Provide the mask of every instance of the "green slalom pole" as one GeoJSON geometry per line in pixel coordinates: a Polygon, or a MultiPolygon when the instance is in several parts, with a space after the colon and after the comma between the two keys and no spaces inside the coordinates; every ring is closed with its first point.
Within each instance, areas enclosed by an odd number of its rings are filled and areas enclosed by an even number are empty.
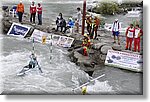
{"type": "Polygon", "coordinates": [[[34,38],[33,36],[32,43],[32,51],[33,55],[35,53],[34,49],[35,51],[34,42],[34,38]]]}

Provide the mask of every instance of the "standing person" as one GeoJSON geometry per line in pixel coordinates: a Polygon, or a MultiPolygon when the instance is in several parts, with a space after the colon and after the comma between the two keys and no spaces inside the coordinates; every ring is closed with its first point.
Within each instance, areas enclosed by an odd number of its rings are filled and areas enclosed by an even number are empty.
{"type": "Polygon", "coordinates": [[[38,25],[42,25],[42,7],[40,3],[38,3],[37,11],[38,15],[38,25]]]}
{"type": "Polygon", "coordinates": [[[94,33],[94,29],[96,25],[95,16],[93,15],[91,15],[91,22],[90,29],[91,27],[90,39],[93,39],[94,35],[95,31],[94,33]]]}
{"type": "Polygon", "coordinates": [[[21,0],[20,2],[17,6],[17,9],[16,10],[18,14],[19,20],[19,22],[22,22],[22,18],[24,11],[24,6],[21,0]]]}
{"type": "Polygon", "coordinates": [[[90,30],[90,39],[96,39],[97,37],[97,32],[100,22],[100,20],[98,19],[99,18],[93,15],[91,15],[91,19],[90,30]]]}
{"type": "Polygon", "coordinates": [[[140,29],[138,23],[135,28],[135,32],[134,41],[134,50],[136,53],[137,49],[139,53],[140,51],[140,37],[142,36],[143,32],[141,28],[140,29]]]}
{"type": "Polygon", "coordinates": [[[134,24],[130,24],[130,27],[127,28],[126,33],[126,50],[131,50],[132,46],[132,42],[135,34],[135,29],[133,25],[134,24]]]}
{"type": "Polygon", "coordinates": [[[78,6],[77,11],[77,20],[76,24],[75,24],[77,28],[76,32],[79,33],[79,28],[82,24],[81,25],[82,21],[82,15],[81,10],[78,6]]]}
{"type": "Polygon", "coordinates": [[[116,43],[116,35],[118,40],[118,45],[120,45],[120,40],[119,36],[120,32],[119,31],[121,28],[121,26],[118,20],[119,19],[115,19],[115,21],[112,26],[112,31],[114,38],[114,43],[116,43]]]}
{"type": "Polygon", "coordinates": [[[30,7],[30,15],[31,13],[30,17],[30,21],[32,24],[32,19],[34,24],[35,22],[36,10],[36,6],[34,1],[33,1],[30,7]]]}
{"type": "Polygon", "coordinates": [[[87,25],[87,29],[89,36],[91,33],[91,16],[88,16],[86,20],[87,25]]]}
{"type": "Polygon", "coordinates": [[[91,17],[93,18],[91,26],[92,30],[91,34],[92,32],[91,36],[92,34],[91,39],[94,39],[92,38],[96,39],[97,37],[97,31],[100,24],[100,19],[99,21],[98,17],[94,16],[96,17],[91,17]],[[94,34],[95,34],[95,35],[94,36],[94,34]]]}

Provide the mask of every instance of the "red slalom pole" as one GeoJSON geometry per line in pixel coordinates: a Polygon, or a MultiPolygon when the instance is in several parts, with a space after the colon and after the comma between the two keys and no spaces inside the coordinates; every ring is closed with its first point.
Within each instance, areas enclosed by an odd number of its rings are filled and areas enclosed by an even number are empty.
{"type": "Polygon", "coordinates": [[[83,10],[82,23],[82,35],[84,35],[85,22],[86,12],[86,0],[84,0],[83,6],[83,10]]]}

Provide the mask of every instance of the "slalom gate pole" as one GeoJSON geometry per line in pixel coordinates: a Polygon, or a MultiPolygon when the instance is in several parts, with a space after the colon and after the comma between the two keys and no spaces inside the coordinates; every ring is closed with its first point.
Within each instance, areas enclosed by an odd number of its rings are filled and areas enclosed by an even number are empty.
{"type": "Polygon", "coordinates": [[[50,62],[51,64],[52,56],[52,33],[50,36],[50,62]]]}
{"type": "Polygon", "coordinates": [[[34,54],[35,53],[34,48],[35,50],[34,43],[34,38],[33,36],[32,43],[32,53],[34,54]]]}
{"type": "Polygon", "coordinates": [[[98,76],[98,77],[93,79],[82,85],[78,87],[73,89],[73,91],[83,87],[84,86],[88,85],[89,83],[98,79],[103,77],[104,76],[106,75],[104,74],[100,75],[102,76],[98,76]]]}

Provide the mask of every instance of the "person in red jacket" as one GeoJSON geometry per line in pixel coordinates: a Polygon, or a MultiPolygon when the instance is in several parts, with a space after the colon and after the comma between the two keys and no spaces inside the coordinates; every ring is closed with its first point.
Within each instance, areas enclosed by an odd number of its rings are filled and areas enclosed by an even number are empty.
{"type": "Polygon", "coordinates": [[[143,32],[141,28],[140,29],[138,23],[135,28],[135,32],[134,41],[134,50],[136,53],[137,49],[139,53],[140,51],[140,38],[143,34],[143,32]]]}
{"type": "Polygon", "coordinates": [[[33,1],[31,6],[30,7],[30,15],[31,13],[30,20],[31,24],[33,19],[33,23],[35,23],[36,10],[35,2],[33,1]]]}
{"type": "Polygon", "coordinates": [[[132,46],[132,42],[135,34],[135,29],[133,25],[134,24],[130,24],[130,27],[127,28],[126,33],[126,50],[131,50],[132,46]]]}
{"type": "Polygon", "coordinates": [[[37,11],[38,15],[38,25],[42,25],[42,7],[40,3],[38,3],[37,11]]]}

